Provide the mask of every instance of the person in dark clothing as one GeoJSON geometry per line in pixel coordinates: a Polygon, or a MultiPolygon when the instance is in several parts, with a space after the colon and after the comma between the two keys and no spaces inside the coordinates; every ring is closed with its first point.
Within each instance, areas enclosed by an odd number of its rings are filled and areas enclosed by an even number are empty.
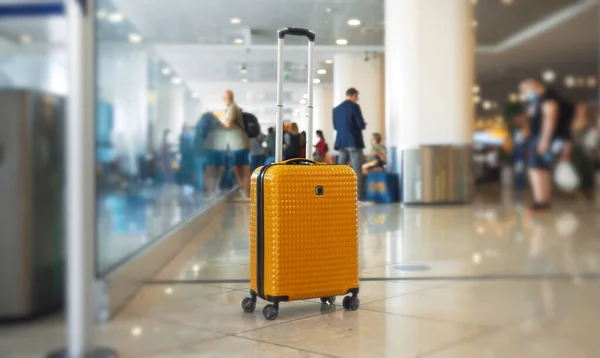
{"type": "Polygon", "coordinates": [[[269,127],[268,130],[267,137],[267,141],[266,156],[269,157],[275,156],[275,152],[276,148],[275,149],[276,144],[275,129],[274,127],[269,127]]]}
{"type": "Polygon", "coordinates": [[[284,133],[284,142],[285,146],[284,155],[284,160],[292,159],[297,158],[301,158],[302,147],[301,142],[301,137],[297,123],[292,123],[289,132],[284,133]]]}
{"type": "Polygon", "coordinates": [[[354,88],[349,88],[346,93],[346,100],[333,109],[333,122],[334,128],[337,132],[334,148],[339,152],[338,159],[338,164],[346,164],[350,161],[358,180],[358,197],[362,198],[364,191],[362,168],[364,158],[363,149],[365,148],[362,131],[366,129],[366,124],[363,118],[360,107],[357,103],[359,99],[359,92],[354,88]]]}
{"type": "Polygon", "coordinates": [[[570,137],[570,126],[574,111],[572,105],[553,91],[546,88],[540,81],[529,79],[521,83],[520,89],[522,93],[528,100],[528,110],[530,133],[528,144],[529,155],[527,160],[529,177],[533,191],[533,202],[531,209],[535,211],[550,209],[552,196],[552,188],[551,165],[555,156],[560,154],[564,158],[568,153],[570,137]]]}

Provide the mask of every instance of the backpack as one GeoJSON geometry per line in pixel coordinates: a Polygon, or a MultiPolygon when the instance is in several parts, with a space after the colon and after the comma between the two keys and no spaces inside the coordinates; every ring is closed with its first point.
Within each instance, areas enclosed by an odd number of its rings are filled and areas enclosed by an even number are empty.
{"type": "Polygon", "coordinates": [[[261,132],[260,124],[259,123],[257,117],[250,113],[244,112],[242,112],[243,119],[244,125],[244,129],[247,135],[250,139],[256,138],[261,132]]]}

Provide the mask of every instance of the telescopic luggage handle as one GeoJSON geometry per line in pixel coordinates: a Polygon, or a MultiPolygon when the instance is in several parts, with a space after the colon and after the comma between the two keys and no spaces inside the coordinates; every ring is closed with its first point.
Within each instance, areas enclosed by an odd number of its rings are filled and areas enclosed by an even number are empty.
{"type": "Polygon", "coordinates": [[[283,155],[283,54],[284,40],[286,36],[302,36],[308,38],[308,73],[306,115],[306,159],[312,160],[313,112],[313,81],[314,43],[316,36],[314,32],[308,29],[293,27],[288,27],[277,31],[278,39],[277,81],[277,96],[276,119],[276,139],[275,162],[281,162],[283,155]]]}

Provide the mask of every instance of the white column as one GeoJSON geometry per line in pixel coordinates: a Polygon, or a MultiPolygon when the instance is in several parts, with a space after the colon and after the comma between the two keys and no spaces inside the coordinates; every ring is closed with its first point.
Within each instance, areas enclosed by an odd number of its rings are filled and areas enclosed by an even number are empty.
{"type": "Polygon", "coordinates": [[[474,112],[471,93],[474,75],[474,54],[473,7],[468,0],[441,1],[437,0],[386,0],[386,36],[385,40],[386,58],[386,113],[387,141],[388,145],[400,148],[414,148],[422,145],[445,144],[466,144],[471,142],[471,134],[474,112]]]}
{"type": "Polygon", "coordinates": [[[148,105],[149,82],[148,77],[148,53],[144,50],[133,48],[115,48],[110,45],[100,46],[98,64],[98,82],[99,98],[113,105],[114,124],[112,136],[112,140],[116,150],[127,158],[126,164],[130,173],[137,173],[136,157],[146,152],[149,126],[148,105]]]}
{"type": "MultiPolygon", "coordinates": [[[[333,86],[329,85],[322,85],[315,85],[314,92],[314,131],[319,130],[323,131],[326,141],[329,145],[330,149],[333,150],[334,136],[332,113],[334,105],[333,96],[333,86]]],[[[318,138],[314,135],[313,140],[314,144],[318,143],[318,138]]]]}
{"type": "Polygon", "coordinates": [[[359,92],[359,102],[367,127],[363,134],[367,149],[370,149],[370,139],[372,133],[379,133],[385,137],[385,116],[384,93],[384,57],[380,54],[369,54],[366,56],[363,54],[338,54],[334,56],[334,106],[345,100],[347,90],[352,87],[356,88],[359,92]]]}

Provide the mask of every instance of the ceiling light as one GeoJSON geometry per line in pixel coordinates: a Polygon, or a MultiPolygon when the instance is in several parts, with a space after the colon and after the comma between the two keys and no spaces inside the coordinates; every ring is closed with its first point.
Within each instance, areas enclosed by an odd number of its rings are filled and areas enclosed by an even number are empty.
{"type": "Polygon", "coordinates": [[[349,42],[345,39],[338,39],[336,42],[336,44],[341,45],[345,45],[349,42]]]}
{"type": "Polygon", "coordinates": [[[317,78],[318,79],[313,79],[313,83],[316,84],[322,83],[321,82],[321,80],[317,78]]]}
{"type": "Polygon", "coordinates": [[[570,88],[575,86],[575,82],[576,82],[574,77],[572,76],[566,76],[564,80],[565,85],[570,88]]]}
{"type": "Polygon", "coordinates": [[[236,17],[232,18],[230,20],[231,25],[232,24],[239,24],[241,23],[241,19],[236,17]]]}
{"type": "Polygon", "coordinates": [[[359,26],[361,23],[361,21],[357,19],[351,19],[347,21],[348,25],[353,26],[359,26]]]}
{"type": "Polygon", "coordinates": [[[23,44],[28,44],[32,42],[33,40],[31,36],[32,35],[26,34],[22,34],[19,38],[20,42],[23,44]]]}
{"type": "Polygon", "coordinates": [[[542,77],[545,82],[550,83],[554,82],[556,78],[556,75],[554,71],[550,70],[547,70],[543,72],[542,77]]]}
{"type": "Polygon", "coordinates": [[[329,13],[333,12],[332,11],[332,8],[326,8],[326,12],[329,13]]]}
{"type": "Polygon", "coordinates": [[[244,40],[240,38],[236,38],[235,40],[234,38],[234,43],[239,45],[244,43],[244,40]]]}
{"type": "Polygon", "coordinates": [[[104,19],[108,16],[108,12],[106,10],[102,10],[102,9],[97,11],[96,15],[98,19],[104,19]]]}
{"type": "Polygon", "coordinates": [[[477,95],[476,94],[473,98],[474,103],[479,104],[481,101],[481,97],[477,95]]]}
{"type": "Polygon", "coordinates": [[[473,89],[473,93],[478,94],[480,91],[480,87],[478,85],[474,85],[472,91],[473,89]]]}
{"type": "Polygon", "coordinates": [[[513,0],[502,0],[502,3],[505,5],[509,5],[513,3],[515,1],[513,0]]]}
{"type": "Polygon", "coordinates": [[[247,69],[245,68],[243,68],[239,71],[243,74],[246,74],[247,73],[247,69]]]}
{"type": "Polygon", "coordinates": [[[306,99],[301,99],[299,102],[299,103],[304,105],[305,104],[307,103],[306,99]]]}
{"type": "Polygon", "coordinates": [[[597,78],[595,76],[591,76],[587,79],[587,83],[590,88],[593,88],[597,86],[598,82],[597,78]]]}
{"type": "Polygon", "coordinates": [[[173,293],[173,289],[171,287],[167,287],[166,289],[165,287],[165,294],[170,295],[173,293]]]}
{"type": "Polygon", "coordinates": [[[113,23],[119,23],[123,21],[124,19],[124,17],[122,13],[116,12],[117,13],[113,13],[108,16],[108,21],[112,22],[113,23]]]}
{"type": "Polygon", "coordinates": [[[320,69],[316,72],[320,75],[323,75],[327,73],[328,72],[324,69],[320,69]]]}
{"type": "Polygon", "coordinates": [[[482,106],[484,110],[490,110],[492,107],[492,103],[490,101],[487,101],[483,102],[482,106]]]}
{"type": "Polygon", "coordinates": [[[192,268],[193,271],[196,272],[200,271],[200,266],[198,265],[194,265],[192,268]]]}
{"type": "Polygon", "coordinates": [[[179,77],[173,77],[171,81],[174,84],[178,84],[182,83],[182,79],[179,77]]]}
{"type": "Polygon", "coordinates": [[[142,41],[143,39],[141,35],[134,33],[132,33],[128,35],[128,38],[129,42],[134,43],[138,43],[142,41]]]}
{"type": "Polygon", "coordinates": [[[242,81],[242,83],[248,83],[248,79],[247,78],[243,78],[242,81]]]}
{"type": "Polygon", "coordinates": [[[169,75],[173,72],[172,71],[169,67],[164,67],[162,70],[162,74],[165,75],[169,75]]]}
{"type": "Polygon", "coordinates": [[[511,103],[515,103],[519,101],[519,97],[518,94],[514,93],[510,93],[508,97],[508,98],[511,103]]]}
{"type": "Polygon", "coordinates": [[[325,60],[324,63],[327,64],[333,64],[333,60],[327,59],[329,60],[325,60]]]}

